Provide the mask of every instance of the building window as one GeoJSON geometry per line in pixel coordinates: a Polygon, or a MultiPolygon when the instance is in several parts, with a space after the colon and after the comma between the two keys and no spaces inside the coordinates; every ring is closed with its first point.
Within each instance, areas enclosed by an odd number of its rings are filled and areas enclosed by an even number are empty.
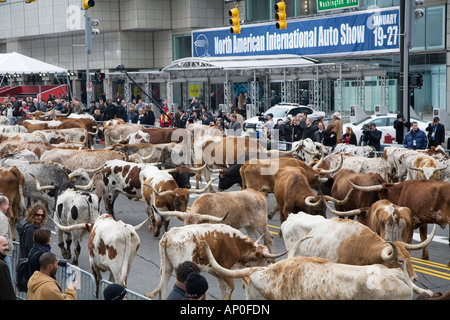
{"type": "Polygon", "coordinates": [[[444,49],[445,47],[445,32],[446,28],[445,13],[445,6],[437,6],[435,7],[430,7],[424,8],[425,14],[423,18],[415,21],[415,25],[412,42],[412,51],[444,49]]]}
{"type": "MultiPolygon", "coordinates": [[[[275,14],[276,12],[274,7],[277,2],[282,0],[246,0],[246,19],[249,21],[266,21],[275,20],[275,14]]],[[[286,11],[287,17],[293,17],[297,16],[297,8],[300,2],[305,2],[304,0],[285,0],[286,6],[286,11]]],[[[316,2],[316,0],[307,0],[306,2],[312,2],[316,2]]]]}
{"type": "Polygon", "coordinates": [[[177,35],[173,37],[173,60],[176,60],[192,56],[191,41],[191,35],[177,35]]]}

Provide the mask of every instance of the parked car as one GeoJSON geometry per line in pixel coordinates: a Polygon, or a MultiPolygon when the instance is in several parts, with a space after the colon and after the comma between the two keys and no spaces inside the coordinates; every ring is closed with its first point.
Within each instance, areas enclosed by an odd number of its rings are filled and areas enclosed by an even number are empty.
{"type": "Polygon", "coordinates": [[[293,118],[299,113],[307,113],[308,115],[312,115],[314,121],[319,116],[325,117],[325,112],[315,110],[307,106],[297,104],[293,103],[280,103],[268,109],[268,110],[261,115],[250,118],[244,121],[244,130],[255,131],[260,130],[264,122],[267,118],[267,115],[271,113],[273,114],[273,120],[275,124],[278,119],[285,121],[288,116],[293,118]],[[265,120],[260,120],[264,118],[265,120]]]}
{"type": "MultiPolygon", "coordinates": [[[[368,126],[372,123],[375,123],[377,129],[381,131],[382,133],[381,143],[384,143],[386,134],[390,135],[395,139],[396,135],[396,131],[393,125],[397,117],[397,114],[390,113],[378,114],[371,115],[357,122],[351,123],[347,123],[343,124],[343,133],[345,133],[345,127],[351,127],[356,136],[358,142],[359,144],[362,134],[364,124],[368,126]]],[[[415,121],[418,123],[420,130],[424,131],[428,125],[428,123],[424,121],[411,117],[410,122],[415,121]]]]}

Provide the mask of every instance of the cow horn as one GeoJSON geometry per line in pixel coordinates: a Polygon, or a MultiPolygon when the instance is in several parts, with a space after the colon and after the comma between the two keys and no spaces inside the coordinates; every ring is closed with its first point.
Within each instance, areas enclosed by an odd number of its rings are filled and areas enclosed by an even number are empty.
{"type": "MultiPolygon", "coordinates": [[[[89,190],[93,187],[94,181],[95,180],[94,177],[93,177],[89,183],[88,185],[75,185],[75,188],[78,190],[88,191],[89,190]]],[[[94,176],[96,175],[99,173],[97,172],[94,176]]]]}
{"type": "Polygon", "coordinates": [[[288,254],[288,250],[287,250],[283,252],[278,254],[273,254],[268,252],[264,252],[262,253],[265,258],[270,259],[275,259],[280,257],[286,254],[287,252],[288,254]]]}
{"type": "Polygon", "coordinates": [[[339,211],[332,208],[326,202],[326,206],[331,213],[339,217],[348,217],[356,215],[361,214],[362,210],[361,209],[357,209],[346,211],[339,211]]]}
{"type": "MultiPolygon", "coordinates": [[[[319,171],[320,174],[322,174],[326,175],[335,173],[341,169],[343,164],[343,155],[344,154],[340,153],[341,160],[339,165],[335,168],[334,169],[326,170],[324,169],[319,171]]],[[[318,165],[317,165],[313,168],[317,170],[316,167],[318,167],[318,165]]],[[[319,162],[320,164],[320,161],[319,162]]]]}
{"type": "Polygon", "coordinates": [[[77,224],[68,226],[64,226],[55,221],[49,214],[48,216],[54,223],[58,228],[61,231],[66,232],[70,232],[75,230],[86,229],[87,229],[86,224],[86,223],[77,224]]]}
{"type": "Polygon", "coordinates": [[[55,186],[50,185],[41,187],[39,180],[34,176],[35,175],[30,174],[35,180],[36,185],[36,189],[39,191],[54,190],[55,188],[55,186]]]}
{"type": "Polygon", "coordinates": [[[174,190],[168,190],[160,192],[159,192],[150,184],[145,183],[143,184],[151,188],[155,194],[161,197],[164,196],[175,193],[172,191],[174,190]]]}
{"type": "Polygon", "coordinates": [[[230,270],[225,268],[218,264],[213,255],[209,246],[206,241],[202,241],[205,248],[206,254],[210,263],[212,268],[219,274],[226,277],[233,278],[241,278],[250,276],[252,268],[246,268],[239,270],[230,270]]]}
{"type": "Polygon", "coordinates": [[[201,215],[203,223],[204,222],[215,222],[219,223],[224,221],[227,217],[229,213],[229,211],[227,211],[225,215],[222,217],[218,217],[210,215],[201,215]]]}
{"type": "Polygon", "coordinates": [[[183,220],[184,218],[188,213],[181,211],[162,211],[158,210],[154,205],[153,207],[155,212],[156,212],[161,216],[168,219],[176,217],[174,218],[177,218],[183,220]]]}
{"type": "Polygon", "coordinates": [[[304,241],[308,239],[313,238],[313,236],[308,236],[298,240],[289,250],[288,257],[287,257],[288,259],[294,257],[297,250],[300,244],[304,241]]]}
{"type": "Polygon", "coordinates": [[[387,247],[382,250],[381,254],[381,258],[385,261],[389,261],[397,259],[398,249],[394,242],[390,241],[386,241],[383,243],[387,243],[392,247],[387,247]]]}
{"type": "Polygon", "coordinates": [[[315,207],[319,205],[322,199],[319,196],[319,201],[315,202],[311,202],[314,200],[315,201],[317,196],[307,196],[309,197],[305,198],[305,203],[309,206],[315,207]]]}
{"type": "Polygon", "coordinates": [[[345,198],[341,200],[337,200],[336,198],[330,196],[324,195],[324,197],[327,201],[331,201],[336,205],[342,205],[346,204],[349,198],[351,193],[353,192],[353,188],[349,190],[345,198]]]}
{"type": "Polygon", "coordinates": [[[417,171],[419,171],[423,172],[423,169],[421,168],[409,167],[409,169],[417,171]]]}
{"type": "Polygon", "coordinates": [[[197,172],[201,171],[206,167],[206,163],[201,167],[196,168],[190,167],[189,166],[189,170],[192,171],[197,172]]]}
{"type": "Polygon", "coordinates": [[[215,173],[223,173],[223,169],[216,169],[210,168],[208,165],[207,168],[210,172],[215,173]]]}
{"type": "Polygon", "coordinates": [[[191,189],[188,190],[190,194],[192,193],[196,194],[200,194],[203,193],[209,188],[213,181],[217,180],[219,178],[215,178],[211,180],[207,183],[207,185],[202,189],[197,190],[195,189],[191,190],[191,189]]]}
{"type": "Polygon", "coordinates": [[[150,153],[151,154],[144,157],[141,156],[141,159],[144,161],[148,160],[152,158],[155,152],[155,149],[152,149],[152,152],[150,153]]]}
{"type": "Polygon", "coordinates": [[[406,249],[409,250],[418,250],[422,249],[430,244],[435,234],[436,230],[436,224],[434,224],[433,229],[430,235],[426,240],[418,244],[414,245],[406,243],[403,243],[406,249]]]}
{"type": "Polygon", "coordinates": [[[104,165],[103,165],[99,167],[94,169],[85,169],[83,170],[87,173],[95,173],[99,171],[104,168],[104,165]]]}
{"type": "Polygon", "coordinates": [[[364,186],[355,185],[355,184],[348,180],[347,180],[350,185],[354,188],[358,190],[367,192],[380,191],[384,188],[383,187],[382,185],[364,186]]]}
{"type": "Polygon", "coordinates": [[[319,160],[312,168],[315,170],[317,170],[319,167],[324,161],[325,154],[322,152],[321,151],[321,156],[319,160]]]}

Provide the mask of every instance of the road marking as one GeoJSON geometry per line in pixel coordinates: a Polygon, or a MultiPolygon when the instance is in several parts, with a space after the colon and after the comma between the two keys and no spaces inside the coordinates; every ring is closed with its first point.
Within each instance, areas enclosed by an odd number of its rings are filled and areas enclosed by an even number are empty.
{"type": "MultiPolygon", "coordinates": [[[[435,235],[432,241],[435,242],[446,244],[450,243],[449,242],[449,238],[447,237],[435,235]]],[[[415,240],[421,242],[420,235],[420,233],[416,232],[413,235],[413,240],[415,240]]],[[[429,236],[428,234],[427,236],[429,236]]]]}

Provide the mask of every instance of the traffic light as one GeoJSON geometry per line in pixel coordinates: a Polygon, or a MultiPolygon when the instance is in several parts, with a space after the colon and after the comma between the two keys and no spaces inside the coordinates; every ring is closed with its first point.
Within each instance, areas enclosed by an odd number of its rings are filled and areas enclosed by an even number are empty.
{"type": "Polygon", "coordinates": [[[85,9],[89,9],[95,6],[95,1],[91,0],[82,0],[82,8],[85,9]]]}
{"type": "Polygon", "coordinates": [[[30,3],[35,2],[38,0],[25,0],[26,3],[30,3]]]}
{"type": "Polygon", "coordinates": [[[276,28],[279,29],[285,29],[287,28],[286,15],[286,5],[284,1],[284,0],[275,4],[275,9],[277,12],[275,15],[275,19],[278,20],[279,20],[276,24],[276,28]]]}
{"type": "Polygon", "coordinates": [[[0,3],[6,3],[6,0],[0,0],[0,3]]]}
{"type": "Polygon", "coordinates": [[[102,81],[105,77],[105,73],[97,72],[95,72],[95,80],[98,81],[102,81]]]}
{"type": "Polygon", "coordinates": [[[229,10],[229,16],[231,17],[229,20],[231,25],[234,25],[230,28],[230,32],[236,34],[240,34],[241,29],[240,27],[239,10],[237,4],[236,7],[232,9],[229,10]]]}

